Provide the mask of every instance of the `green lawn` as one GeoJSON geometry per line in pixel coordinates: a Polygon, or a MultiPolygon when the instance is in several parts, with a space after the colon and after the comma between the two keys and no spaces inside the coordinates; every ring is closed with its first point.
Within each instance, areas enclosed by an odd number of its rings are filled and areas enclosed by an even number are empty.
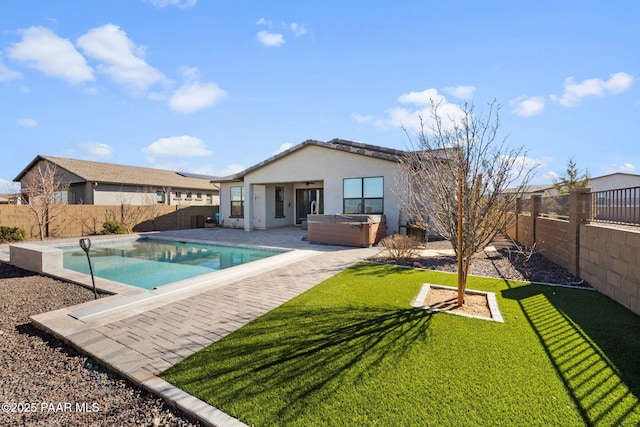
{"type": "Polygon", "coordinates": [[[161,374],[166,380],[250,425],[263,426],[301,426],[516,425],[527,426],[640,425],[640,318],[597,292],[473,277],[469,278],[469,288],[495,292],[505,324],[411,308],[411,304],[424,282],[456,286],[456,275],[382,265],[360,263],[261,317],[161,374]]]}

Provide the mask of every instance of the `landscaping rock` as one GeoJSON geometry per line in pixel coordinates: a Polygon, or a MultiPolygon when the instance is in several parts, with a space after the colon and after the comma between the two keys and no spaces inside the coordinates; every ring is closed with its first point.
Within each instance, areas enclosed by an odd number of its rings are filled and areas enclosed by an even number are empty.
{"type": "Polygon", "coordinates": [[[31,325],[29,316],[88,301],[94,298],[92,291],[76,285],[33,274],[0,262],[0,386],[0,425],[51,426],[166,426],[192,426],[200,425],[189,420],[180,412],[172,408],[161,399],[139,388],[109,372],[89,358],[77,353],[74,349],[31,325]]]}

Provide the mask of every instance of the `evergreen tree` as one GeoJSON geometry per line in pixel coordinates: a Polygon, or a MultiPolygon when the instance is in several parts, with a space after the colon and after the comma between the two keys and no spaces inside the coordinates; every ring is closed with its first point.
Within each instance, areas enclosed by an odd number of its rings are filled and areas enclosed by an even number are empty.
{"type": "Polygon", "coordinates": [[[569,193],[571,189],[578,188],[584,188],[588,186],[590,181],[590,175],[588,169],[581,172],[573,158],[570,158],[567,163],[565,173],[557,179],[554,179],[553,184],[554,189],[560,194],[565,194],[569,193]]]}

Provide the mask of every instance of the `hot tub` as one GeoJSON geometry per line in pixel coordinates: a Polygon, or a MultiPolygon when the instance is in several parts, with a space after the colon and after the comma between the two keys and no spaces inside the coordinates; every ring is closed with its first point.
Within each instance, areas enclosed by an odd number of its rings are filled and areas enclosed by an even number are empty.
{"type": "Polygon", "coordinates": [[[347,215],[337,214],[335,215],[308,215],[307,219],[308,235],[308,241],[312,243],[317,243],[346,246],[361,247],[369,247],[375,244],[386,235],[386,220],[384,215],[347,215]]]}

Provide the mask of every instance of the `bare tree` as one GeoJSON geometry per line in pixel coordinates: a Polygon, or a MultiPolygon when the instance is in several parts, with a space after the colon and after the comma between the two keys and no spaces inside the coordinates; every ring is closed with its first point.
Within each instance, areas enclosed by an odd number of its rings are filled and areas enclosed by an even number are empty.
{"type": "Polygon", "coordinates": [[[63,183],[58,174],[56,166],[50,162],[42,161],[36,167],[27,174],[22,182],[22,190],[23,202],[27,205],[38,225],[39,231],[39,236],[41,240],[49,236],[50,226],[63,211],[67,203],[69,186],[63,183]]]}
{"type": "Polygon", "coordinates": [[[485,248],[497,234],[505,230],[510,218],[508,214],[528,183],[536,166],[528,162],[523,147],[511,148],[506,143],[506,138],[499,138],[498,132],[500,125],[499,114],[500,106],[494,101],[488,104],[488,113],[476,115],[474,105],[464,104],[445,117],[439,112],[440,103],[432,101],[430,115],[425,122],[421,117],[421,125],[416,141],[401,162],[402,178],[400,195],[404,209],[413,223],[418,227],[435,229],[441,236],[450,240],[458,260],[458,306],[464,305],[464,296],[471,257],[485,248]],[[504,189],[516,186],[516,191],[505,192],[504,189]]]}

